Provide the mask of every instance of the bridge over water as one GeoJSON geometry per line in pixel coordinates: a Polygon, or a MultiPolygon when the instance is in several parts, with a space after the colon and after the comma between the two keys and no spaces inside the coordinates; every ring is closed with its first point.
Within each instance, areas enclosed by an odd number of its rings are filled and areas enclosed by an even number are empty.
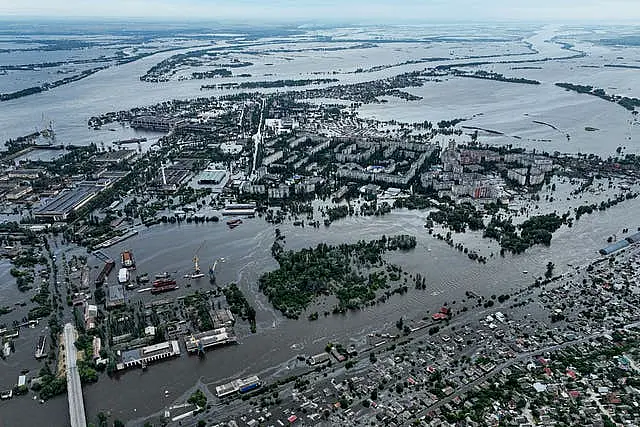
{"type": "Polygon", "coordinates": [[[86,418],[84,405],[80,378],[77,363],[77,351],[75,345],[76,337],[76,333],[75,329],[71,323],[67,323],[64,327],[63,338],[64,340],[68,398],[70,419],[71,427],[86,427],[86,418]]]}

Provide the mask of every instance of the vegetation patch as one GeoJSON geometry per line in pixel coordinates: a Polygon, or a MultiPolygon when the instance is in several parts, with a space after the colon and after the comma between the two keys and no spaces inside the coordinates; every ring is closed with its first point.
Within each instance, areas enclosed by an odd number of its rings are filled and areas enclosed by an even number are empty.
{"type": "Polygon", "coordinates": [[[232,313],[236,314],[249,322],[251,327],[251,331],[255,333],[256,329],[256,322],[255,318],[256,314],[255,309],[251,306],[242,292],[234,282],[227,287],[223,291],[226,299],[232,313]]]}
{"type": "Polygon", "coordinates": [[[438,211],[431,212],[428,217],[428,219],[440,224],[447,226],[456,232],[464,232],[468,226],[471,231],[484,229],[485,227],[482,218],[483,214],[474,207],[471,203],[466,202],[458,205],[442,205],[438,211]]]}
{"type": "Polygon", "coordinates": [[[552,233],[558,230],[563,223],[567,221],[567,215],[561,217],[554,213],[553,214],[534,216],[527,220],[518,226],[513,225],[511,218],[506,219],[499,215],[493,216],[484,233],[484,237],[498,239],[502,248],[501,253],[503,256],[505,250],[518,254],[537,244],[543,244],[549,247],[552,237],[552,233]],[[517,233],[517,229],[520,229],[520,234],[517,233]]]}
{"type": "Polygon", "coordinates": [[[280,267],[275,271],[263,274],[259,280],[259,287],[270,300],[273,305],[287,317],[296,318],[320,295],[335,295],[339,302],[338,310],[358,308],[376,298],[376,291],[390,287],[387,283],[391,277],[387,275],[387,270],[393,272],[397,270],[381,258],[386,251],[410,250],[416,247],[415,236],[400,235],[377,240],[332,246],[323,243],[314,248],[303,249],[299,251],[285,251],[278,241],[273,244],[272,253],[280,267]]]}

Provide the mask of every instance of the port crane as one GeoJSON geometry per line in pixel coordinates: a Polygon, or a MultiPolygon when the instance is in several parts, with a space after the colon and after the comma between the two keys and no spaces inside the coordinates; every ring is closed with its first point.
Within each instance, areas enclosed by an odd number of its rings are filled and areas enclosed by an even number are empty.
{"type": "Polygon", "coordinates": [[[206,241],[203,241],[203,242],[198,248],[195,253],[193,258],[194,268],[194,273],[185,275],[185,278],[194,279],[200,278],[204,276],[204,275],[201,271],[199,264],[199,259],[198,254],[201,249],[205,245],[206,241]]]}
{"type": "Polygon", "coordinates": [[[204,356],[204,346],[201,340],[200,339],[196,339],[193,333],[191,333],[190,336],[190,341],[197,345],[198,353],[199,356],[204,356]]]}

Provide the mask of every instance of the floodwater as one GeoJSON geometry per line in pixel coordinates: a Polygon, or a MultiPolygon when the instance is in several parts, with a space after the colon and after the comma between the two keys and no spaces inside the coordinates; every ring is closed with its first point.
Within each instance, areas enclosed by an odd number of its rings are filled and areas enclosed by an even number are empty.
{"type": "MultiPolygon", "coordinates": [[[[388,254],[388,259],[412,273],[420,273],[427,278],[428,290],[411,289],[405,295],[392,297],[387,303],[342,315],[323,317],[314,322],[284,319],[257,289],[257,280],[261,273],[277,267],[269,252],[276,228],[260,219],[248,220],[233,231],[221,223],[160,225],[141,231],[139,235],[104,250],[116,260],[123,249],[132,249],[140,272],[176,271],[179,278],[191,269],[193,255],[199,255],[203,269],[220,256],[227,260],[217,266],[218,283],[237,282],[257,311],[258,334],[251,334],[243,322],[238,323],[239,345],[209,351],[204,359],[185,356],[150,366],[147,372],[132,370],[113,380],[103,375],[98,383],[84,388],[85,404],[90,421],[102,410],[121,420],[135,419],[163,409],[200,379],[211,386],[248,374],[258,374],[268,381],[275,372],[286,373],[290,362],[298,353],[313,354],[323,350],[327,341],[362,342],[367,333],[392,327],[401,314],[406,318],[422,318],[447,301],[462,300],[467,289],[483,295],[504,293],[527,285],[544,272],[547,261],[553,260],[558,272],[596,257],[606,238],[625,227],[636,228],[640,200],[631,200],[605,211],[583,217],[571,229],[564,227],[555,233],[551,247],[533,247],[523,255],[490,258],[484,266],[428,235],[423,226],[426,212],[399,210],[383,217],[352,217],[333,223],[329,229],[279,225],[289,248],[296,249],[324,242],[332,244],[403,233],[419,236],[415,251],[388,254]]],[[[553,86],[554,76],[539,87],[464,79],[455,79],[410,90],[425,98],[417,102],[393,101],[381,106],[364,106],[359,113],[387,120],[418,121],[474,116],[467,124],[505,132],[505,137],[486,137],[483,142],[526,144],[567,152],[590,151],[606,155],[624,142],[630,152],[639,150],[635,142],[637,127],[626,110],[595,98],[568,93],[553,86]],[[571,141],[551,128],[532,123],[533,119],[551,123],[573,135],[571,141]],[[585,133],[584,126],[598,127],[598,132],[585,133]],[[552,142],[535,142],[547,138],[552,142]]],[[[53,119],[60,144],[81,144],[105,142],[136,136],[135,131],[115,125],[96,132],[86,127],[89,116],[177,98],[220,95],[222,91],[200,92],[201,81],[172,82],[151,84],[138,81],[148,68],[175,52],[159,54],[142,60],[101,71],[85,79],[47,92],[0,104],[0,140],[23,135],[53,119]]],[[[66,426],[68,417],[66,395],[41,404],[25,396],[0,403],[0,426],[66,426]]],[[[16,342],[17,353],[0,362],[0,390],[14,385],[20,370],[26,367],[35,373],[40,365],[32,358],[35,339],[45,326],[41,324],[38,328],[25,331],[16,342]]],[[[27,299],[27,295],[18,292],[5,264],[0,264],[0,306],[27,299]]],[[[372,73],[338,75],[341,81],[364,81],[424,68],[424,64],[395,67],[372,73]]],[[[545,30],[529,39],[543,56],[568,54],[549,41],[553,33],[545,30]]],[[[209,287],[207,278],[169,294],[154,296],[128,292],[130,300],[171,298],[209,287]]],[[[329,66],[350,70],[360,65],[346,51],[323,54],[329,66]]],[[[382,46],[387,51],[382,64],[401,60],[389,53],[396,47],[382,46]]],[[[300,68],[288,69],[285,63],[279,65],[286,77],[299,75],[300,68]]],[[[456,241],[479,240],[479,234],[456,236],[456,241]]],[[[616,80],[621,80],[617,70],[597,75],[616,80]]],[[[316,61],[315,54],[304,53],[306,61],[316,61]]],[[[366,56],[376,55],[375,49],[361,53],[366,56]]],[[[557,74],[566,80],[566,70],[557,74]]],[[[11,314],[21,317],[25,310],[11,314]]],[[[90,256],[92,264],[100,264],[90,256]]]]}
{"type": "MultiPolygon", "coordinates": [[[[411,88],[407,91],[423,96],[422,100],[408,102],[391,97],[386,105],[364,105],[359,112],[362,116],[404,122],[474,117],[466,125],[484,127],[506,133],[505,137],[491,137],[481,134],[482,142],[521,145],[532,148],[565,152],[589,151],[601,154],[610,153],[619,145],[626,145],[637,152],[637,126],[633,127],[630,113],[621,107],[587,95],[570,94],[552,84],[559,81],[574,81],[606,88],[613,93],[634,94],[629,88],[638,80],[636,70],[603,68],[604,64],[617,61],[612,50],[607,57],[602,54],[602,47],[580,44],[580,49],[593,50],[601,55],[566,61],[553,61],[532,63],[543,70],[530,69],[514,71],[509,61],[561,58],[576,53],[562,49],[560,44],[550,41],[560,30],[552,27],[543,29],[526,39],[539,53],[523,56],[509,56],[531,51],[520,41],[500,43],[437,43],[410,42],[397,44],[382,44],[369,48],[354,48],[354,43],[331,43],[328,47],[352,47],[341,51],[305,51],[323,45],[317,42],[300,42],[301,47],[297,52],[290,43],[258,45],[249,48],[253,53],[238,51],[231,58],[254,63],[246,69],[253,77],[213,80],[219,82],[309,78],[327,75],[339,79],[340,83],[353,83],[373,80],[444,64],[484,61],[492,63],[480,67],[509,76],[539,78],[544,82],[539,86],[484,81],[476,79],[452,79],[441,83],[429,82],[422,88],[411,88]],[[571,142],[557,130],[536,124],[533,119],[550,123],[572,135],[571,142]],[[450,58],[439,61],[413,64],[404,63],[417,58],[450,58]],[[585,66],[596,66],[601,69],[592,74],[585,66]],[[599,128],[598,132],[584,132],[586,126],[599,128]],[[374,66],[386,66],[379,70],[365,71],[374,66]],[[353,73],[360,68],[366,72],[353,73]],[[611,143],[602,144],[603,138],[611,143]]],[[[138,80],[153,65],[173,55],[191,50],[159,53],[137,61],[103,70],[79,81],[45,92],[0,103],[0,140],[18,137],[54,122],[58,143],[83,145],[91,143],[105,143],[140,136],[138,132],[118,125],[106,126],[97,131],[87,128],[87,121],[91,116],[153,104],[172,99],[182,99],[230,94],[238,90],[200,90],[200,86],[212,81],[191,80],[150,83],[138,80]]],[[[349,30],[354,37],[362,37],[356,30],[349,30]]],[[[278,89],[264,89],[265,93],[282,91],[278,89]]]]}
{"type": "MultiPolygon", "coordinates": [[[[331,315],[310,323],[304,315],[298,320],[285,319],[273,309],[257,288],[257,279],[263,272],[277,267],[269,252],[277,228],[259,218],[247,221],[232,231],[224,223],[160,225],[143,231],[137,236],[105,250],[116,259],[124,248],[133,250],[139,272],[174,271],[179,278],[192,268],[192,258],[197,251],[203,268],[221,256],[226,260],[217,267],[218,284],[236,281],[257,311],[258,333],[251,335],[245,322],[238,323],[239,345],[209,351],[204,359],[186,356],[153,365],[145,372],[138,370],[127,371],[114,380],[103,375],[98,383],[84,388],[86,409],[90,420],[100,411],[108,411],[122,420],[134,419],[165,408],[200,379],[211,387],[240,376],[259,374],[268,381],[274,373],[286,374],[287,367],[298,354],[314,354],[322,351],[327,342],[362,343],[367,333],[391,328],[401,314],[406,319],[420,319],[438,308],[442,303],[456,300],[459,307],[467,289],[482,295],[506,293],[526,286],[543,273],[549,259],[555,263],[557,272],[568,270],[567,264],[579,265],[597,257],[597,251],[609,235],[617,233],[624,227],[634,227],[640,200],[635,199],[602,212],[584,216],[571,228],[564,227],[555,233],[551,247],[533,247],[523,255],[490,258],[486,266],[470,260],[466,256],[427,234],[423,226],[425,212],[399,210],[383,217],[352,217],[333,223],[328,230],[282,224],[279,228],[286,237],[286,248],[296,249],[324,242],[331,244],[378,238],[383,234],[390,235],[406,233],[418,236],[418,245],[414,251],[390,253],[388,259],[412,273],[420,273],[427,278],[428,290],[415,290],[410,284],[408,294],[390,297],[386,303],[341,315],[331,315]]],[[[0,411],[0,426],[20,425],[22,411],[30,411],[33,425],[64,425],[66,421],[66,398],[56,398],[43,405],[24,397],[1,403],[7,410],[0,411]],[[60,420],[59,424],[51,424],[51,419],[60,420]]],[[[182,279],[180,289],[172,293],[155,296],[128,291],[129,300],[173,297],[211,287],[206,278],[188,288],[182,279]]],[[[23,364],[0,362],[4,367],[2,376],[3,388],[16,378],[23,364]]],[[[10,356],[16,360],[33,359],[31,347],[23,342],[21,353],[10,356]]],[[[319,306],[319,311],[330,310],[332,305],[319,306]]],[[[31,332],[31,343],[35,342],[36,332],[31,332]]],[[[90,261],[98,265],[97,259],[90,257],[90,261]]],[[[457,240],[464,241],[465,235],[460,235],[457,240]]]]}

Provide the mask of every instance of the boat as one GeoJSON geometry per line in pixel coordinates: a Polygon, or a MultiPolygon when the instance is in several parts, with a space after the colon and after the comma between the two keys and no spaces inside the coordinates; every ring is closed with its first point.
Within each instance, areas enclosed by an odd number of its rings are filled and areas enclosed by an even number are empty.
{"type": "Polygon", "coordinates": [[[135,269],[135,262],[134,260],[132,251],[128,250],[121,253],[121,261],[123,268],[131,269],[135,269]]]}
{"type": "Polygon", "coordinates": [[[152,284],[154,288],[159,288],[165,286],[167,286],[176,285],[176,281],[170,278],[165,278],[167,279],[161,279],[155,280],[152,284]]]}
{"type": "Polygon", "coordinates": [[[43,358],[47,356],[46,347],[46,335],[41,335],[38,340],[38,342],[35,353],[35,358],[38,359],[43,358]]]}
{"type": "Polygon", "coordinates": [[[155,276],[156,279],[166,279],[170,277],[170,274],[168,272],[165,272],[157,274],[155,276]]]}
{"type": "Polygon", "coordinates": [[[199,259],[197,255],[195,255],[193,259],[194,265],[194,272],[190,274],[186,274],[183,278],[192,279],[196,279],[204,277],[204,275],[201,271],[199,265],[199,259]]]}
{"type": "Polygon", "coordinates": [[[523,274],[528,274],[528,271],[527,270],[523,270],[523,274]]]}
{"type": "Polygon", "coordinates": [[[13,396],[13,390],[8,390],[0,393],[0,399],[4,400],[11,399],[13,396]]]}
{"type": "Polygon", "coordinates": [[[227,221],[227,225],[232,229],[238,226],[244,222],[240,219],[233,219],[235,220],[231,220],[227,221]]]}
{"type": "Polygon", "coordinates": [[[145,142],[147,141],[147,138],[143,137],[139,138],[134,138],[122,140],[114,141],[113,144],[116,145],[133,144],[145,142]]]}
{"type": "Polygon", "coordinates": [[[245,215],[249,217],[254,217],[256,213],[256,206],[253,202],[249,204],[230,204],[226,205],[222,212],[221,211],[222,216],[226,216],[245,215]]]}
{"type": "Polygon", "coordinates": [[[137,277],[137,281],[141,283],[148,283],[150,280],[148,276],[148,273],[145,273],[137,277]]]}
{"type": "Polygon", "coordinates": [[[166,292],[178,289],[178,285],[176,284],[169,284],[165,285],[152,288],[151,291],[152,294],[157,294],[166,292]]]}

